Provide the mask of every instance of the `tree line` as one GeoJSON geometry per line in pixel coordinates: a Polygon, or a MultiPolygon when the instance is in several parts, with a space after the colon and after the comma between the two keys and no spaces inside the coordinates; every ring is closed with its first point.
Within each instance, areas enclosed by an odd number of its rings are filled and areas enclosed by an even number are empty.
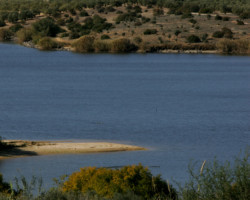
{"type": "Polygon", "coordinates": [[[215,11],[220,11],[226,13],[231,12],[238,15],[243,19],[250,18],[250,1],[248,0],[186,0],[46,0],[0,0],[0,18],[5,19],[10,18],[12,21],[18,19],[24,19],[31,18],[37,14],[41,13],[50,14],[55,14],[59,12],[65,11],[69,11],[73,13],[77,10],[80,10],[84,8],[93,8],[111,6],[109,5],[118,7],[126,4],[135,5],[133,4],[141,5],[149,7],[154,6],[169,8],[170,10],[170,14],[180,14],[190,12],[211,13],[215,11]]]}

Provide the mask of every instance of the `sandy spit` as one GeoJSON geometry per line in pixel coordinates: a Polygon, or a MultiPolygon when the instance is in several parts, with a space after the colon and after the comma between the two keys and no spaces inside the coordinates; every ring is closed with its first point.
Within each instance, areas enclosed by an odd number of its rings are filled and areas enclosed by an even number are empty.
{"type": "Polygon", "coordinates": [[[16,146],[12,149],[9,149],[4,151],[0,151],[0,159],[15,158],[13,157],[32,156],[47,155],[58,154],[72,154],[89,153],[112,152],[125,151],[129,151],[146,150],[145,148],[136,146],[123,144],[104,142],[74,142],[60,141],[56,142],[46,141],[33,141],[13,140],[6,140],[2,141],[14,146],[16,146]]]}

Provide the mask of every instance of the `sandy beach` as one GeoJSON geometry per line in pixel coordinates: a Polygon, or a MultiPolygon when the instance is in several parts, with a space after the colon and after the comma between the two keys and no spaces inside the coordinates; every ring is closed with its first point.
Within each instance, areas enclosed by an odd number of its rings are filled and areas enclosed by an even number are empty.
{"type": "Polygon", "coordinates": [[[13,140],[4,140],[6,143],[14,146],[15,147],[4,151],[0,151],[0,159],[15,158],[15,157],[30,156],[48,155],[57,154],[70,154],[91,153],[110,152],[125,151],[129,151],[146,150],[145,148],[136,146],[116,143],[104,142],[78,142],[58,141],[54,142],[48,141],[33,141],[13,140]]]}

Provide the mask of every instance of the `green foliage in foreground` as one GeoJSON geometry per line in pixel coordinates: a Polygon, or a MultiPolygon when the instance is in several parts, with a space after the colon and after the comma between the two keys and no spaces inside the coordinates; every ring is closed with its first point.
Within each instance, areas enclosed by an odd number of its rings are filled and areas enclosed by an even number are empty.
{"type": "Polygon", "coordinates": [[[212,162],[207,161],[202,164],[201,168],[195,164],[190,164],[188,170],[190,178],[183,186],[179,184],[178,197],[175,189],[158,176],[152,176],[149,170],[141,165],[133,166],[128,166],[115,170],[111,169],[90,167],[81,169],[81,172],[76,172],[69,176],[68,180],[60,182],[57,187],[52,188],[47,191],[41,189],[41,180],[33,178],[29,184],[24,177],[16,181],[17,191],[13,190],[10,184],[4,183],[0,175],[0,200],[145,200],[172,200],[176,199],[183,200],[250,200],[250,176],[249,147],[243,156],[238,156],[233,164],[226,162],[221,165],[216,159],[212,162]]]}
{"type": "Polygon", "coordinates": [[[196,199],[201,200],[250,200],[250,173],[249,154],[249,150],[242,159],[237,158],[233,166],[232,167],[229,161],[224,164],[220,164],[216,159],[213,163],[206,163],[204,162],[200,170],[195,171],[193,166],[189,165],[189,170],[190,180],[186,183],[184,187],[180,189],[182,200],[192,200],[196,199]]]}

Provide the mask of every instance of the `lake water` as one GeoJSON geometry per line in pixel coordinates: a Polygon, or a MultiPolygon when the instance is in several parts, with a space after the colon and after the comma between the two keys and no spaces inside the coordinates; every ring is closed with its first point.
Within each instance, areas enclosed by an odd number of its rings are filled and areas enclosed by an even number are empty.
{"type": "Polygon", "coordinates": [[[102,166],[107,167],[141,163],[149,167],[154,174],[161,173],[164,179],[182,181],[187,179],[187,165],[192,159],[200,164],[205,160],[212,160],[215,156],[222,161],[231,159],[250,144],[250,57],[245,57],[210,55],[164,54],[127,54],[123,55],[103,54],[88,54],[82,55],[69,52],[43,52],[38,50],[10,44],[0,44],[0,135],[6,139],[98,141],[111,141],[148,147],[148,151],[85,154],[79,155],[65,155],[30,157],[5,160],[0,162],[0,172],[4,174],[5,181],[10,181],[16,176],[23,175],[27,176],[34,175],[43,177],[47,183],[52,184],[52,178],[65,174],[69,174],[85,166],[102,166]]]}

